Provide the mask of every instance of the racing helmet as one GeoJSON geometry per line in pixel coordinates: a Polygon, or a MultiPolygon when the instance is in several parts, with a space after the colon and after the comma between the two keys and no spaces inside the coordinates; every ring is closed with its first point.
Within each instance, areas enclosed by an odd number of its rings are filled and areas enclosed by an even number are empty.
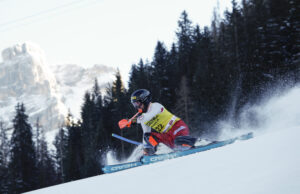
{"type": "Polygon", "coordinates": [[[131,102],[133,106],[137,109],[140,108],[140,106],[139,108],[140,103],[144,104],[144,109],[147,110],[147,108],[152,99],[152,95],[151,94],[148,90],[144,89],[139,89],[135,91],[131,94],[131,102]]]}

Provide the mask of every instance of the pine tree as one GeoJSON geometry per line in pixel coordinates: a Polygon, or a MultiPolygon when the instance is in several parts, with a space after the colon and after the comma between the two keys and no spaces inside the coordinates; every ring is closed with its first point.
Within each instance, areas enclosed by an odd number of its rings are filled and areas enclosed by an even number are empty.
{"type": "Polygon", "coordinates": [[[236,112],[241,105],[239,101],[241,99],[242,91],[243,78],[243,74],[241,66],[242,60],[241,53],[241,47],[242,49],[240,38],[243,34],[243,28],[241,24],[242,19],[241,18],[241,14],[239,9],[235,0],[232,0],[232,13],[228,13],[227,17],[229,21],[228,26],[228,31],[229,45],[229,49],[231,54],[229,60],[233,64],[231,82],[233,90],[231,91],[232,95],[232,100],[231,107],[229,113],[229,118],[233,118],[236,117],[236,112]]]}
{"type": "Polygon", "coordinates": [[[8,159],[10,146],[9,144],[9,141],[7,135],[7,131],[8,133],[9,128],[5,127],[5,126],[4,122],[0,121],[0,166],[8,167],[8,163],[9,157],[8,159]]]}
{"type": "Polygon", "coordinates": [[[54,165],[54,161],[51,154],[49,152],[47,143],[45,139],[45,135],[43,131],[41,135],[40,146],[40,155],[39,153],[40,159],[38,159],[38,164],[37,164],[39,175],[39,187],[42,188],[46,187],[51,186],[57,183],[57,177],[54,165]]]}
{"type": "Polygon", "coordinates": [[[292,72],[294,73],[295,82],[299,82],[300,78],[300,32],[299,34],[300,28],[300,2],[296,0],[289,0],[289,14],[287,20],[288,31],[287,50],[289,57],[288,62],[292,72]]]}
{"type": "MultiPolygon", "coordinates": [[[[152,69],[150,65],[148,63],[144,63],[144,62],[141,58],[139,62],[137,65],[133,64],[131,68],[131,69],[128,86],[129,86],[128,91],[128,97],[135,91],[138,89],[147,89],[152,92],[152,88],[151,79],[152,69]]],[[[142,130],[140,125],[132,125],[130,131],[134,131],[136,135],[132,135],[131,138],[136,140],[139,141],[142,137],[142,130]]],[[[134,109],[130,107],[127,111],[130,115],[135,114],[134,109]]],[[[130,100],[129,98],[128,101],[130,100]]]]}
{"type": "Polygon", "coordinates": [[[38,179],[38,188],[42,188],[53,185],[58,182],[57,181],[57,177],[54,164],[54,161],[51,155],[48,150],[48,146],[45,138],[45,134],[43,129],[41,125],[39,123],[39,118],[38,118],[35,125],[35,146],[37,163],[38,179]]]}
{"type": "Polygon", "coordinates": [[[195,115],[198,122],[200,122],[195,125],[198,129],[201,122],[210,122],[216,118],[216,107],[220,107],[221,104],[216,100],[216,96],[223,96],[219,94],[222,90],[222,85],[225,81],[223,77],[226,72],[224,66],[215,62],[221,55],[214,55],[214,51],[215,45],[212,41],[211,33],[207,27],[205,27],[203,33],[199,34],[199,32],[195,33],[194,38],[196,44],[194,47],[194,49],[199,51],[197,56],[199,57],[196,61],[197,65],[193,79],[194,83],[191,92],[191,100],[194,104],[194,107],[198,110],[195,115]],[[221,69],[222,73],[218,74],[221,69]]]}
{"type": "Polygon", "coordinates": [[[192,116],[193,112],[193,104],[190,95],[190,90],[187,84],[187,80],[185,76],[184,75],[180,83],[180,89],[179,89],[177,102],[175,106],[175,111],[176,115],[177,115],[186,122],[187,125],[190,125],[191,123],[192,116]]]}
{"type": "Polygon", "coordinates": [[[169,83],[170,83],[168,78],[171,76],[170,73],[171,71],[168,64],[168,53],[163,43],[162,42],[158,42],[156,47],[155,50],[153,62],[152,61],[153,74],[151,75],[152,79],[151,84],[152,84],[151,91],[152,94],[154,99],[156,99],[161,103],[165,105],[163,106],[169,107],[171,106],[170,101],[172,97],[171,89],[169,83]]]}
{"type": "Polygon", "coordinates": [[[129,82],[128,86],[129,86],[128,92],[131,93],[138,89],[142,89],[140,88],[146,89],[150,89],[152,81],[150,81],[151,79],[150,69],[150,65],[145,64],[143,60],[141,58],[139,62],[137,65],[132,65],[130,75],[129,82]]]}
{"type": "Polygon", "coordinates": [[[189,19],[186,11],[183,11],[178,22],[178,29],[176,33],[178,41],[177,40],[178,54],[178,62],[179,70],[181,73],[181,75],[186,75],[189,83],[192,78],[193,72],[193,65],[195,65],[190,62],[190,55],[192,47],[192,36],[193,32],[192,23],[189,19]]]}
{"type": "MultiPolygon", "coordinates": [[[[114,129],[117,133],[121,132],[121,136],[122,136],[131,132],[130,130],[120,130],[117,125],[118,121],[124,118],[128,118],[129,116],[128,112],[130,108],[129,95],[128,97],[127,92],[123,84],[120,72],[117,72],[116,76],[116,80],[114,82],[112,86],[112,100],[114,108],[113,113],[115,119],[114,124],[114,129]]],[[[121,141],[120,157],[124,157],[128,154],[127,150],[131,150],[130,146],[121,141]]]]}
{"type": "Polygon", "coordinates": [[[268,11],[268,19],[266,23],[265,30],[265,43],[266,45],[264,55],[264,61],[267,71],[265,71],[265,74],[269,75],[275,78],[282,75],[286,72],[287,68],[285,62],[286,55],[288,54],[286,50],[287,40],[287,28],[285,18],[287,18],[288,8],[287,9],[288,4],[287,0],[274,0],[270,1],[267,1],[268,11]]]}
{"type": "MultiPolygon", "coordinates": [[[[8,171],[9,173],[8,169],[9,171],[8,167],[1,165],[0,166],[0,181],[1,179],[0,184],[0,193],[8,193],[10,192],[9,188],[8,184],[9,186],[8,171]]],[[[1,161],[1,157],[0,159],[1,161]]]]}
{"type": "Polygon", "coordinates": [[[66,171],[65,171],[67,163],[67,152],[68,140],[68,136],[65,128],[63,127],[61,127],[58,132],[53,143],[56,149],[55,156],[56,163],[57,181],[60,183],[62,183],[66,182],[66,171]]]}
{"type": "Polygon", "coordinates": [[[258,72],[262,71],[263,66],[263,62],[266,44],[265,40],[266,40],[265,36],[266,32],[265,31],[268,11],[267,10],[266,5],[264,0],[251,0],[249,4],[252,4],[252,9],[250,9],[250,13],[251,13],[249,17],[252,17],[255,23],[251,29],[255,29],[255,38],[251,39],[254,43],[254,47],[253,62],[255,65],[254,67],[256,67],[255,72],[260,73],[258,72]]]}
{"type": "Polygon", "coordinates": [[[169,51],[167,54],[167,76],[168,90],[167,103],[166,105],[171,111],[174,107],[177,99],[176,92],[176,91],[179,87],[180,76],[177,75],[179,75],[178,58],[178,52],[175,44],[173,43],[171,47],[170,53],[169,51]]]}
{"type": "MultiPolygon", "coordinates": [[[[130,97],[128,93],[123,84],[121,76],[118,70],[116,74],[116,78],[112,85],[107,87],[107,94],[104,98],[103,117],[105,130],[110,134],[114,133],[122,135],[132,139],[136,138],[136,132],[133,128],[121,130],[118,126],[118,122],[122,119],[131,117],[135,111],[130,102],[130,97]]],[[[134,146],[115,139],[116,138],[109,138],[110,142],[110,149],[116,151],[118,159],[119,158],[127,157],[131,152],[134,146]]]]}
{"type": "MultiPolygon", "coordinates": [[[[137,65],[133,64],[131,67],[129,79],[128,85],[129,87],[129,92],[131,93],[138,89],[139,87],[139,81],[138,76],[139,78],[139,73],[137,65]]],[[[141,61],[142,63],[142,58],[141,61]]]]}
{"type": "Polygon", "coordinates": [[[13,128],[14,128],[11,140],[11,150],[10,154],[11,156],[11,160],[9,164],[10,175],[11,187],[11,191],[14,193],[19,193],[29,191],[37,188],[37,178],[36,155],[32,138],[32,129],[28,121],[28,117],[25,112],[24,104],[18,104],[16,107],[16,114],[13,120],[13,128]]]}
{"type": "Polygon", "coordinates": [[[93,121],[95,123],[96,129],[98,135],[96,141],[97,147],[96,145],[97,150],[95,150],[96,159],[98,162],[99,167],[101,164],[101,157],[107,152],[109,145],[108,138],[110,135],[105,129],[103,124],[104,120],[103,119],[104,105],[101,92],[98,83],[97,79],[96,79],[93,87],[92,96],[92,100],[94,104],[94,108],[93,121]]]}
{"type": "MultiPolygon", "coordinates": [[[[98,122],[96,118],[98,116],[95,104],[89,92],[88,91],[85,95],[84,99],[84,103],[82,107],[81,115],[82,121],[81,125],[82,137],[83,162],[83,165],[81,169],[81,173],[82,177],[88,177],[93,176],[99,174],[100,170],[97,160],[96,155],[98,150],[97,149],[99,132],[97,129],[98,122]]],[[[95,97],[99,94],[94,93],[95,97]]]]}
{"type": "Polygon", "coordinates": [[[42,141],[41,143],[42,138],[41,140],[42,135],[41,126],[39,120],[39,118],[37,118],[34,128],[33,135],[34,142],[35,144],[35,148],[37,163],[39,163],[41,159],[41,147],[42,141]]]}
{"type": "Polygon", "coordinates": [[[72,117],[73,116],[69,113],[67,117],[67,121],[66,125],[68,136],[67,148],[66,155],[66,161],[64,170],[65,180],[66,182],[80,179],[81,178],[81,168],[83,164],[83,152],[82,147],[83,149],[82,142],[82,133],[80,125],[80,123],[76,123],[72,117]]]}
{"type": "Polygon", "coordinates": [[[7,126],[6,128],[4,122],[0,121],[0,181],[0,193],[9,193],[9,189],[8,184],[9,186],[8,173],[8,162],[9,158],[8,158],[10,146],[9,147],[9,142],[7,137],[7,133],[8,129],[7,126]]]}
{"type": "Polygon", "coordinates": [[[102,111],[103,115],[103,127],[107,135],[108,134],[109,134],[107,137],[108,148],[111,149],[115,149],[114,143],[114,139],[112,139],[111,135],[114,131],[115,130],[115,126],[114,121],[115,123],[114,114],[114,104],[112,98],[112,88],[111,84],[108,84],[106,88],[106,94],[103,98],[103,107],[102,111]]]}

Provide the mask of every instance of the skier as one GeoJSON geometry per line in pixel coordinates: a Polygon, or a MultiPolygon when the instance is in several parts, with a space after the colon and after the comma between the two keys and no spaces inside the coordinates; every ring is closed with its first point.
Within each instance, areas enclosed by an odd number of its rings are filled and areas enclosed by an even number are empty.
{"type": "Polygon", "coordinates": [[[151,94],[148,90],[144,89],[140,89],[133,92],[131,96],[131,104],[142,113],[132,122],[136,122],[141,125],[143,130],[144,136],[144,144],[151,145],[144,149],[144,155],[152,155],[156,152],[158,143],[163,143],[173,149],[176,148],[180,149],[185,148],[191,148],[195,145],[196,138],[190,137],[189,134],[189,129],[187,125],[179,118],[168,111],[164,106],[157,102],[151,102],[152,98],[151,94]]]}

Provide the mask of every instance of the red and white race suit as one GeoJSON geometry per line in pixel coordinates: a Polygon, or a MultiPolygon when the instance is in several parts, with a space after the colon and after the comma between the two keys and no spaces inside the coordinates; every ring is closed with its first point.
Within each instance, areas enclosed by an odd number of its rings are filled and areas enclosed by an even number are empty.
{"type": "MultiPolygon", "coordinates": [[[[150,133],[158,139],[158,143],[162,142],[163,143],[172,148],[174,147],[174,141],[177,136],[185,136],[189,135],[189,130],[188,126],[184,123],[184,121],[179,118],[171,113],[167,110],[159,103],[155,102],[149,104],[147,112],[142,114],[142,115],[137,118],[137,123],[140,123],[143,129],[144,134],[146,133],[150,133]],[[151,132],[151,128],[152,129],[156,132],[151,132]]],[[[144,139],[144,144],[146,143],[144,139]]]]}

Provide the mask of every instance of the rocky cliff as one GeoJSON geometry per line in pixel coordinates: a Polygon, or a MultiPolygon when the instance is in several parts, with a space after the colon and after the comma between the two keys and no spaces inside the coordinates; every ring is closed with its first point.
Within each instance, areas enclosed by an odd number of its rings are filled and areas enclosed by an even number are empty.
{"type": "Polygon", "coordinates": [[[60,65],[49,68],[45,60],[45,56],[42,50],[36,44],[28,43],[17,44],[2,51],[2,57],[3,61],[0,65],[0,120],[11,124],[12,119],[15,113],[15,106],[19,103],[24,103],[31,124],[34,125],[38,119],[45,130],[57,129],[63,123],[68,110],[77,117],[79,117],[80,108],[85,90],[90,90],[94,83],[95,78],[99,79],[99,84],[103,86],[113,78],[114,70],[102,65],[96,65],[90,68],[86,68],[75,65],[60,65]]]}

